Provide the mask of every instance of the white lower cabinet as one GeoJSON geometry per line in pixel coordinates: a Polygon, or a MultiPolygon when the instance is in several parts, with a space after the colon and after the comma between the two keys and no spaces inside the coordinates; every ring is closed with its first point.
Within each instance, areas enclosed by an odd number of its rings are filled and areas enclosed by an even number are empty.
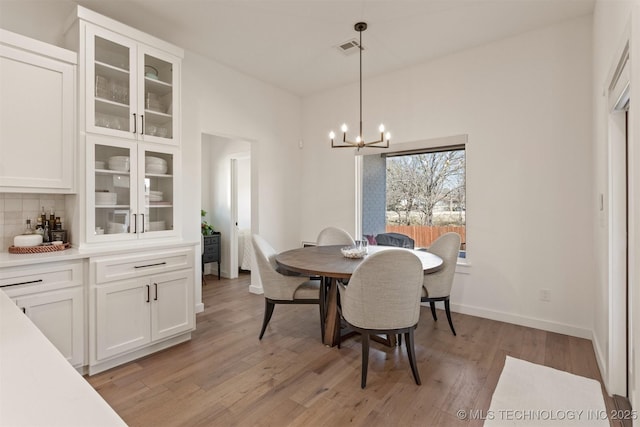
{"type": "Polygon", "coordinates": [[[127,280],[97,287],[96,292],[96,315],[97,359],[102,360],[181,333],[193,329],[193,305],[192,301],[193,275],[192,269],[151,276],[147,278],[127,280]]]}
{"type": "Polygon", "coordinates": [[[83,288],[77,287],[69,289],[60,290],[16,298],[15,302],[40,330],[73,366],[81,366],[83,362],[83,304],[83,288]]]}
{"type": "Polygon", "coordinates": [[[83,263],[80,259],[75,261],[46,263],[17,267],[4,268],[0,270],[0,287],[19,307],[74,367],[80,367],[84,365],[85,359],[84,335],[85,331],[83,272],[83,263]]]}
{"type": "Polygon", "coordinates": [[[90,305],[90,321],[94,322],[90,335],[90,373],[93,374],[188,339],[195,326],[194,297],[194,247],[173,250],[141,252],[129,256],[123,255],[91,259],[91,269],[96,281],[92,286],[95,298],[90,305]]]}

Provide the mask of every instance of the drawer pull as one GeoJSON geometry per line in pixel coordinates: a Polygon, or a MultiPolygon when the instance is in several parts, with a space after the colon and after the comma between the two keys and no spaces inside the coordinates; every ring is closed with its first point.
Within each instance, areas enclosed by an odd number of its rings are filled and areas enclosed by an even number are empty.
{"type": "Polygon", "coordinates": [[[21,309],[24,314],[26,314],[26,307],[22,307],[21,309]]]}
{"type": "Polygon", "coordinates": [[[135,269],[151,267],[156,266],[165,265],[168,263],[164,262],[159,262],[161,263],[147,264],[149,265],[134,266],[135,269]]]}
{"type": "Polygon", "coordinates": [[[17,286],[21,285],[38,283],[43,282],[43,279],[39,279],[37,280],[29,281],[17,283],[9,284],[5,285],[1,285],[0,288],[4,287],[17,286]]]}

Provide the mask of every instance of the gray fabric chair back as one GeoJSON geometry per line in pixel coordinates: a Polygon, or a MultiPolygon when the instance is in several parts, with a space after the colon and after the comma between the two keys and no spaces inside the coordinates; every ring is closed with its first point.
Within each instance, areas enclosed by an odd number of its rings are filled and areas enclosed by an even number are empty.
{"type": "Polygon", "coordinates": [[[436,255],[443,259],[443,268],[434,273],[424,275],[424,280],[423,285],[429,298],[435,298],[444,297],[450,295],[454,277],[460,246],[461,239],[459,234],[454,232],[449,232],[442,235],[427,248],[427,251],[436,255]]]}
{"type": "Polygon", "coordinates": [[[350,235],[349,233],[342,229],[335,227],[327,227],[320,232],[317,238],[316,244],[319,246],[342,245],[346,246],[355,245],[355,241],[350,235]]]}
{"type": "Polygon", "coordinates": [[[252,238],[255,255],[256,263],[263,288],[265,297],[274,300],[292,300],[296,289],[304,279],[298,276],[286,276],[277,272],[277,264],[275,260],[277,253],[265,239],[255,233],[252,238]]]}
{"type": "Polygon", "coordinates": [[[390,246],[414,249],[415,243],[413,239],[403,234],[397,233],[381,233],[375,237],[377,245],[386,246],[390,246]]]}
{"type": "Polygon", "coordinates": [[[419,258],[411,252],[403,249],[390,249],[368,255],[364,260],[355,270],[349,282],[348,286],[340,288],[341,294],[346,294],[342,301],[342,313],[345,319],[352,325],[363,329],[384,330],[411,327],[418,323],[420,311],[420,296],[422,288],[423,274],[422,264],[419,258]]]}

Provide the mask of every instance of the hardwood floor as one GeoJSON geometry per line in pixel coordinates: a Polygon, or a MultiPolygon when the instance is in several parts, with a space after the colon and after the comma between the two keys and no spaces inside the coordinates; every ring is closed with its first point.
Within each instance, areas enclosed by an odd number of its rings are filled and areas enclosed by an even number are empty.
{"type": "MultiPolygon", "coordinates": [[[[487,410],[507,355],[600,380],[591,341],[456,313],[452,314],[458,337],[452,336],[443,311],[438,311],[439,322],[433,321],[428,307],[423,307],[420,322],[415,334],[417,359],[423,386],[415,385],[404,347],[389,348],[375,342],[371,343],[367,389],[360,389],[360,341],[358,337],[345,340],[340,350],[322,345],[318,316],[318,307],[313,305],[278,305],[262,341],[258,340],[264,307],[264,297],[248,293],[249,275],[242,275],[238,280],[227,280],[208,275],[208,285],[203,288],[204,312],[197,315],[197,328],[191,341],[91,377],[86,378],[130,426],[321,426],[482,426],[483,420],[459,420],[456,415],[458,410],[487,410]]],[[[614,409],[613,400],[607,397],[605,401],[608,411],[614,409]]]]}

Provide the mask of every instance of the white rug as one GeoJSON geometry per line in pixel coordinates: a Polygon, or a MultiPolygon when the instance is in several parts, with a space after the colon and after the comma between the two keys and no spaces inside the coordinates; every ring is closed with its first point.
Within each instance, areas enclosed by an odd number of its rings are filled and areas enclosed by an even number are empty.
{"type": "Polygon", "coordinates": [[[600,384],[598,381],[507,356],[504,367],[493,395],[489,410],[483,415],[485,427],[504,426],[534,426],[538,427],[565,426],[594,426],[610,427],[600,384]]]}

